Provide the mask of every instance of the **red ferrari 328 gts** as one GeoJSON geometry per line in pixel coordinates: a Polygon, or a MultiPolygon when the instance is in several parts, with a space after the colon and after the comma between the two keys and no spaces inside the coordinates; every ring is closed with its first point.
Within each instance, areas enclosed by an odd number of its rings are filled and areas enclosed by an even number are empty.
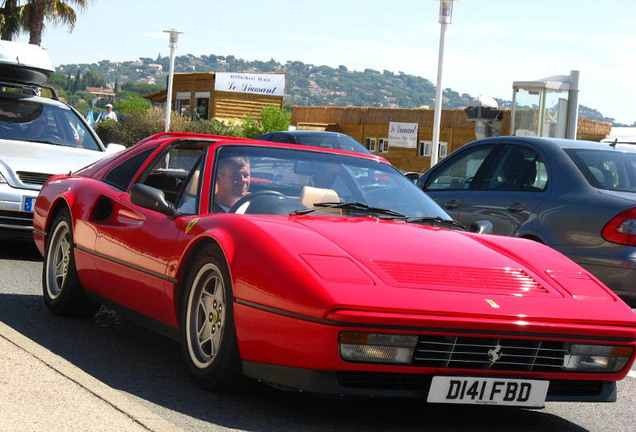
{"type": "Polygon", "coordinates": [[[616,399],[616,381],[625,377],[634,362],[636,342],[636,314],[596,278],[557,251],[528,240],[468,232],[385,160],[371,155],[285,144],[194,134],[166,133],[150,137],[130,148],[72,174],[54,176],[44,185],[34,207],[34,238],[43,256],[43,293],[47,307],[55,314],[92,315],[99,304],[114,305],[182,342],[184,360],[195,381],[208,388],[229,388],[245,376],[285,389],[340,395],[421,397],[432,403],[491,404],[542,407],[546,400],[611,401],[616,399]]]}

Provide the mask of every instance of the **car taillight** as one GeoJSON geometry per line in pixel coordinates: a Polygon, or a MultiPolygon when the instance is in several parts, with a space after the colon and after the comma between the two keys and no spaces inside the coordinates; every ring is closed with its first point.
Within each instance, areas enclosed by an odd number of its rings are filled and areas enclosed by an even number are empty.
{"type": "Polygon", "coordinates": [[[623,211],[610,220],[604,227],[602,231],[602,235],[604,239],[610,242],[632,246],[636,246],[636,207],[623,211]]]}

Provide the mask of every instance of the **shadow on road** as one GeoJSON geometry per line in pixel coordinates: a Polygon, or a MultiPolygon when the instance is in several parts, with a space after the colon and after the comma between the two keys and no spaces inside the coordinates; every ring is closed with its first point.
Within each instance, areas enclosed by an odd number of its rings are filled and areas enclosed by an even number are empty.
{"type": "Polygon", "coordinates": [[[427,405],[417,401],[373,400],[353,401],[312,397],[304,394],[282,392],[259,384],[249,390],[230,393],[218,393],[201,390],[191,383],[181,362],[179,347],[177,343],[123,318],[118,312],[104,308],[92,319],[71,319],[51,315],[46,309],[40,295],[0,294],[0,320],[34,341],[59,355],[94,377],[108,385],[169,410],[194,418],[186,421],[197,423],[189,430],[214,430],[215,424],[235,429],[254,431],[300,430],[305,431],[410,431],[425,430],[448,431],[460,430],[483,431],[533,431],[537,430],[584,431],[581,427],[557,416],[537,410],[525,410],[490,407],[427,405]]]}
{"type": "Polygon", "coordinates": [[[22,261],[42,261],[42,257],[32,239],[25,238],[25,239],[6,238],[0,231],[0,244],[2,245],[0,248],[0,259],[8,259],[22,261]]]}

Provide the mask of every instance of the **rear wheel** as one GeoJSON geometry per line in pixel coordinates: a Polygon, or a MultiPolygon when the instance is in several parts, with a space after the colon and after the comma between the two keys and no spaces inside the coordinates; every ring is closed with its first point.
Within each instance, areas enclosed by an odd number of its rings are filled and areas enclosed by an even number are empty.
{"type": "Polygon", "coordinates": [[[56,216],[52,226],[51,235],[48,240],[44,258],[42,278],[43,290],[43,295],[47,308],[53,313],[61,315],[92,316],[98,310],[98,305],[89,300],[79,282],[76,270],[73,246],[73,239],[72,226],[69,212],[65,209],[56,216]]]}
{"type": "Polygon", "coordinates": [[[192,266],[193,271],[186,282],[181,318],[182,352],[190,373],[199,386],[211,389],[229,389],[243,382],[234,323],[232,289],[227,266],[224,261],[213,248],[207,247],[198,256],[192,266]]]}

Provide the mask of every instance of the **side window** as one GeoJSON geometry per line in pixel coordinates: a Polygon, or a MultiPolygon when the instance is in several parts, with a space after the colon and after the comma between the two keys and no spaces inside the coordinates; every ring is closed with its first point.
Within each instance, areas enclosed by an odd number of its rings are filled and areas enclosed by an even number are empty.
{"type": "Polygon", "coordinates": [[[548,183],[547,170],[544,162],[540,157],[537,152],[529,148],[516,145],[507,145],[503,150],[482,183],[480,189],[485,190],[509,190],[532,191],[544,191],[548,183]]]}
{"type": "Polygon", "coordinates": [[[479,169],[493,149],[495,145],[488,145],[474,148],[466,151],[456,157],[436,170],[428,179],[423,190],[455,190],[468,189],[479,169]]]}
{"type": "Polygon", "coordinates": [[[376,150],[376,138],[372,137],[368,137],[366,138],[365,139],[365,144],[367,149],[371,152],[375,152],[376,150]]]}
{"type": "Polygon", "coordinates": [[[198,162],[202,152],[202,148],[192,148],[189,142],[182,145],[178,144],[171,147],[164,153],[155,159],[143,177],[141,183],[162,190],[167,200],[175,204],[195,164],[198,162]]]}
{"type": "Polygon", "coordinates": [[[285,135],[281,134],[273,134],[270,139],[271,141],[281,143],[289,143],[291,142],[285,135]]]}
{"type": "Polygon", "coordinates": [[[133,178],[143,164],[154,151],[157,147],[153,147],[142,152],[132,157],[126,161],[115,167],[105,176],[104,181],[122,190],[127,190],[128,187],[133,178]]]}

